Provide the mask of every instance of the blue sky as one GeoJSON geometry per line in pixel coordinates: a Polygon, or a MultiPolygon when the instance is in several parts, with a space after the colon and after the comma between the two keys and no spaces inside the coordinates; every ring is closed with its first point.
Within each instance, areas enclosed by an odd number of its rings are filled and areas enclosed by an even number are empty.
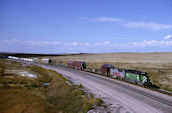
{"type": "Polygon", "coordinates": [[[0,51],[7,52],[15,52],[38,53],[81,53],[118,52],[172,52],[172,0],[0,0],[0,51]]]}

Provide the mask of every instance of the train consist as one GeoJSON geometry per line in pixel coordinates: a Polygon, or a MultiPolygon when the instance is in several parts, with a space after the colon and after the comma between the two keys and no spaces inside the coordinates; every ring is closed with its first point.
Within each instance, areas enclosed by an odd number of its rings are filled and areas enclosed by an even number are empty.
{"type": "MultiPolygon", "coordinates": [[[[129,82],[146,87],[151,87],[152,85],[148,75],[148,73],[140,71],[134,70],[123,69],[115,67],[111,64],[103,64],[101,67],[100,71],[90,70],[88,70],[88,68],[86,64],[86,62],[80,61],[67,61],[66,66],[66,67],[70,68],[75,69],[86,71],[92,72],[98,74],[99,74],[113,78],[129,82]]],[[[50,59],[46,59],[44,58],[40,59],[36,58],[21,58],[13,56],[8,56],[9,59],[19,60],[31,62],[47,64],[54,64],[52,60],[50,59]]]]}
{"type": "Polygon", "coordinates": [[[20,60],[24,61],[33,62],[33,59],[29,58],[23,58],[12,56],[8,56],[9,59],[20,60]]]}
{"type": "MultiPolygon", "coordinates": [[[[146,72],[139,71],[135,70],[131,70],[123,69],[115,67],[111,64],[103,64],[100,70],[100,72],[94,72],[98,74],[99,74],[113,78],[118,79],[129,82],[139,85],[146,87],[151,87],[151,85],[152,85],[148,75],[146,72]]],[[[85,69],[87,69],[86,63],[81,61],[68,61],[67,63],[67,67],[69,68],[82,70],[85,71],[89,71],[85,69]]]]}
{"type": "Polygon", "coordinates": [[[38,63],[39,62],[45,64],[51,64],[52,62],[52,60],[51,59],[41,58],[43,59],[33,58],[24,58],[12,56],[8,56],[9,59],[19,60],[24,61],[38,63]]]}

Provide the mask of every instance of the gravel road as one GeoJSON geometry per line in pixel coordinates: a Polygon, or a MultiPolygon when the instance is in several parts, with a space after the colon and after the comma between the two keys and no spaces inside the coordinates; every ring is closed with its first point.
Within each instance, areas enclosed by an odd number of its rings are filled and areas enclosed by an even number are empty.
{"type": "Polygon", "coordinates": [[[78,70],[55,66],[50,65],[36,64],[44,68],[51,69],[57,71],[57,72],[62,74],[67,78],[74,82],[75,83],[81,84],[92,93],[97,97],[98,97],[102,98],[105,104],[108,108],[108,112],[115,113],[172,113],[172,96],[165,95],[160,93],[156,92],[134,85],[123,82],[113,79],[98,75],[78,70]]]}
{"type": "Polygon", "coordinates": [[[62,74],[67,78],[74,82],[81,84],[90,91],[98,97],[102,98],[104,101],[107,106],[108,104],[109,111],[112,113],[172,113],[172,97],[156,92],[137,86],[123,82],[105,77],[98,75],[78,70],[70,69],[62,67],[53,66],[49,65],[41,65],[40,63],[40,66],[57,71],[57,72],[62,74]]]}

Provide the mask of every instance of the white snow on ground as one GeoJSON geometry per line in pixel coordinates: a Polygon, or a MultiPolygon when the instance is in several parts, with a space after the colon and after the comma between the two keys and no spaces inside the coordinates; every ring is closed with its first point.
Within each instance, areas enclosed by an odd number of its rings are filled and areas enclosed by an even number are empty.
{"type": "Polygon", "coordinates": [[[8,72],[13,72],[22,76],[31,77],[32,78],[36,78],[37,76],[32,74],[27,71],[19,70],[5,70],[8,72]]]}
{"type": "Polygon", "coordinates": [[[34,78],[38,77],[37,76],[30,73],[26,71],[22,71],[24,72],[19,72],[20,75],[23,76],[34,78]]]}

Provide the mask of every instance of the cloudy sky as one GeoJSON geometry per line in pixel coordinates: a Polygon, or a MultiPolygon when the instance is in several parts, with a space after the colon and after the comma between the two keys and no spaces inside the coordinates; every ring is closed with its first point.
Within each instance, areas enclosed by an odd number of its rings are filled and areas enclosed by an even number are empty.
{"type": "Polygon", "coordinates": [[[15,52],[38,53],[81,53],[91,53],[95,52],[97,53],[104,52],[172,52],[172,0],[0,0],[0,52],[15,52]]]}

